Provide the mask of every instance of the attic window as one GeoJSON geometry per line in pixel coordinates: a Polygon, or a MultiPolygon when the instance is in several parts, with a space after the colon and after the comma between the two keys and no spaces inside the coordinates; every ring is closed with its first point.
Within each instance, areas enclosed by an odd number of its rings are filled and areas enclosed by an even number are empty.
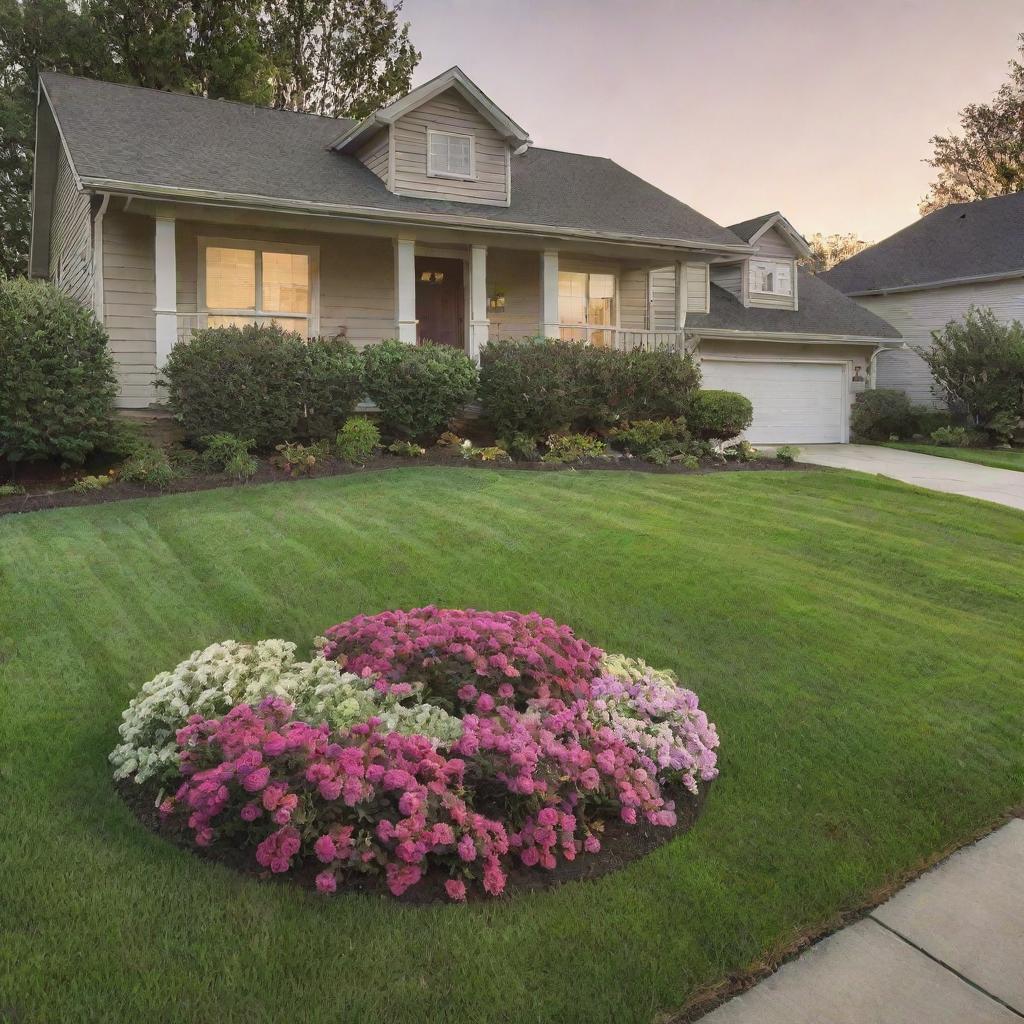
{"type": "Polygon", "coordinates": [[[750,290],[756,293],[789,296],[793,295],[793,277],[792,266],[789,262],[779,261],[752,260],[750,266],[750,290]]]}
{"type": "Polygon", "coordinates": [[[432,176],[468,179],[475,178],[475,154],[474,137],[470,135],[428,130],[428,174],[432,176]]]}

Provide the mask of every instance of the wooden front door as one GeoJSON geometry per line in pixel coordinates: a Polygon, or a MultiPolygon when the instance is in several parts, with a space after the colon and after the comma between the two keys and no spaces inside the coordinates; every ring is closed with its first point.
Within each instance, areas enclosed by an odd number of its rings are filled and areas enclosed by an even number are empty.
{"type": "Polygon", "coordinates": [[[463,261],[456,259],[429,257],[416,257],[416,313],[418,321],[417,338],[419,342],[429,341],[461,349],[465,349],[463,270],[463,261]]]}

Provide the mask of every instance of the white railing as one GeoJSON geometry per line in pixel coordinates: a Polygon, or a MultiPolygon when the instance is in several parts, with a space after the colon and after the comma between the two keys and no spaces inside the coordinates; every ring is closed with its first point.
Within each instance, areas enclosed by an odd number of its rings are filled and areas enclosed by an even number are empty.
{"type": "Polygon", "coordinates": [[[685,349],[684,333],[679,331],[642,330],[601,325],[558,324],[561,340],[585,341],[596,346],[613,348],[622,351],[645,350],[671,350],[683,353],[685,349]]]}
{"type": "Polygon", "coordinates": [[[177,342],[183,342],[188,341],[192,333],[199,328],[199,315],[195,313],[177,313],[177,342]]]}

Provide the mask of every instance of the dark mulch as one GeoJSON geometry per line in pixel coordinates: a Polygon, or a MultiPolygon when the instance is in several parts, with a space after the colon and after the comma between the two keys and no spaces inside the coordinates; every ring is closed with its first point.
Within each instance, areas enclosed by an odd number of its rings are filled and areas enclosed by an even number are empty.
{"type": "MultiPolygon", "coordinates": [[[[221,474],[191,473],[181,477],[162,490],[135,483],[116,481],[100,489],[80,494],[56,487],[68,487],[79,477],[88,473],[101,475],[111,466],[109,462],[70,470],[46,464],[31,469],[27,466],[19,472],[17,482],[27,490],[26,494],[0,498],[0,515],[29,512],[55,508],[84,506],[146,497],[309,478],[304,476],[295,478],[263,461],[257,473],[244,485],[221,474]]],[[[424,457],[412,458],[385,454],[376,456],[363,466],[356,466],[334,459],[321,460],[311,475],[316,478],[408,467],[438,466],[532,472],[625,471],[672,475],[695,475],[725,472],[805,470],[818,468],[804,464],[788,466],[774,459],[761,459],[746,463],[730,462],[689,470],[677,464],[657,466],[639,459],[618,456],[607,460],[592,459],[573,464],[534,462],[483,462],[466,460],[457,452],[450,454],[429,450],[424,457]]]]}
{"type": "MultiPolygon", "coordinates": [[[[602,847],[597,854],[581,854],[572,862],[561,861],[553,871],[519,865],[509,870],[505,896],[548,889],[569,882],[595,879],[624,867],[692,828],[703,810],[711,783],[702,783],[697,798],[682,789],[667,794],[676,801],[677,825],[671,828],[657,827],[644,823],[630,827],[617,818],[606,819],[601,839],[602,847]]],[[[258,879],[315,890],[315,875],[324,867],[313,858],[298,862],[288,875],[276,875],[261,868],[255,861],[255,846],[241,847],[219,842],[208,848],[196,847],[191,838],[192,834],[178,815],[162,820],[156,808],[161,788],[152,782],[139,785],[129,779],[114,783],[116,790],[132,812],[147,829],[203,860],[219,864],[258,879]]],[[[380,876],[357,876],[345,881],[339,879],[337,892],[379,896],[411,906],[450,902],[443,889],[448,873],[434,869],[401,897],[393,897],[380,876]]],[[[479,884],[468,886],[468,901],[490,901],[479,884]]]]}

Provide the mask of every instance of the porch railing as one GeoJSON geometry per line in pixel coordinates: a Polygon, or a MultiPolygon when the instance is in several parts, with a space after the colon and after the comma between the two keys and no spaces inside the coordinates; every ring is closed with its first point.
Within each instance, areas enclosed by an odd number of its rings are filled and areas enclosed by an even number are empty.
{"type": "Polygon", "coordinates": [[[561,340],[585,341],[596,346],[607,347],[622,351],[647,350],[667,350],[676,351],[681,354],[685,352],[685,341],[683,331],[645,330],[599,325],[559,324],[561,340]]]}

